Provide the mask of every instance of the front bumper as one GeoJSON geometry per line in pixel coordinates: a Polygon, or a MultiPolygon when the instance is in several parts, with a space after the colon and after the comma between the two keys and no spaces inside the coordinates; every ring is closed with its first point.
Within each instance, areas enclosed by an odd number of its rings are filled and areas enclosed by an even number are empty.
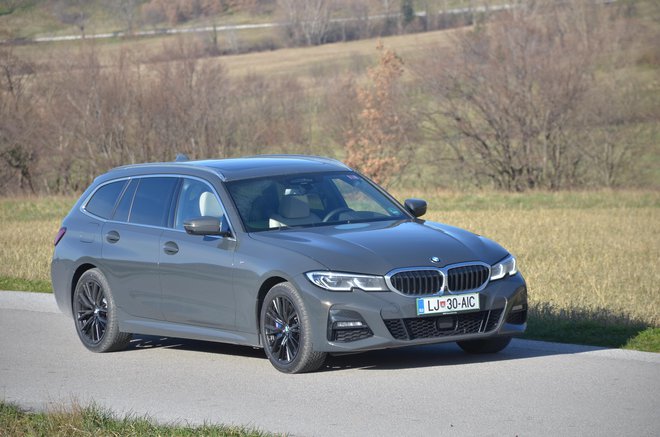
{"type": "Polygon", "coordinates": [[[476,339],[497,336],[513,336],[523,334],[527,325],[527,291],[524,279],[519,273],[514,276],[492,282],[480,292],[480,307],[478,311],[453,314],[418,316],[416,310],[416,299],[393,292],[366,292],[359,290],[348,292],[330,292],[314,286],[302,275],[294,280],[305,301],[313,326],[312,339],[315,350],[320,352],[345,353],[417,345],[476,339]]]}

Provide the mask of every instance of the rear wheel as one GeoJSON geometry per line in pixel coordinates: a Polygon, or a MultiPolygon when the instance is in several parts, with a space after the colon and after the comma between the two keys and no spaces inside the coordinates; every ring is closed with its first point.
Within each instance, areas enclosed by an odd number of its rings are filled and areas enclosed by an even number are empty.
{"type": "Polygon", "coordinates": [[[131,334],[119,332],[115,303],[109,286],[105,277],[98,269],[94,268],[87,271],[80,277],[73,295],[73,312],[76,331],[84,346],[94,352],[109,352],[124,349],[129,343],[131,339],[131,334]]]}
{"type": "Polygon", "coordinates": [[[466,352],[473,354],[479,354],[496,353],[507,347],[511,341],[511,337],[495,337],[493,338],[464,341],[457,341],[458,346],[466,352]]]}
{"type": "Polygon", "coordinates": [[[315,371],[323,365],[327,354],[314,351],[311,336],[311,323],[303,301],[298,292],[290,283],[285,282],[275,285],[266,296],[261,311],[260,319],[261,333],[265,352],[271,363],[278,370],[285,373],[301,373],[315,371]]]}

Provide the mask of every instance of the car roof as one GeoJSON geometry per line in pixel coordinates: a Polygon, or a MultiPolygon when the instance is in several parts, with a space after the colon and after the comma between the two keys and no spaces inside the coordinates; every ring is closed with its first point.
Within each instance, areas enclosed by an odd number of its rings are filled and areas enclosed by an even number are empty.
{"type": "Polygon", "coordinates": [[[339,161],[330,158],[302,155],[260,155],[247,157],[209,160],[183,161],[160,163],[137,164],[124,166],[113,169],[113,171],[139,170],[158,171],[166,171],[170,172],[177,169],[189,169],[193,168],[210,171],[216,174],[224,181],[229,181],[261,177],[291,174],[346,171],[351,169],[339,161]]]}

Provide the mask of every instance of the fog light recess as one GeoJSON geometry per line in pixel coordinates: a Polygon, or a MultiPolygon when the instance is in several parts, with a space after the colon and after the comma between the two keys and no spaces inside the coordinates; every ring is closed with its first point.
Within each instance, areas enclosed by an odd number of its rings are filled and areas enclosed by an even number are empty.
{"type": "Polygon", "coordinates": [[[521,287],[513,299],[511,309],[509,315],[507,316],[506,323],[518,325],[526,324],[528,311],[527,291],[525,287],[521,287]]]}
{"type": "Polygon", "coordinates": [[[334,342],[351,342],[361,340],[373,336],[373,333],[360,314],[354,311],[346,310],[341,310],[331,309],[329,314],[328,327],[328,340],[334,342]]]}

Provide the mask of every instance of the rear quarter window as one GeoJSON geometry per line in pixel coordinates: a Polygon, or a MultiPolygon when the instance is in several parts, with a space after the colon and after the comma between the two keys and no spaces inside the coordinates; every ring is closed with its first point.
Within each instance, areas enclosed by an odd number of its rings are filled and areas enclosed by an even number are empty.
{"type": "Polygon", "coordinates": [[[101,186],[92,196],[85,207],[85,210],[89,213],[104,219],[109,219],[112,215],[118,199],[127,181],[126,180],[114,182],[101,186]]]}
{"type": "Polygon", "coordinates": [[[128,187],[125,189],[121,199],[115,209],[113,220],[121,222],[127,222],[129,217],[130,211],[133,201],[137,186],[139,182],[139,179],[132,179],[128,187]]]}

